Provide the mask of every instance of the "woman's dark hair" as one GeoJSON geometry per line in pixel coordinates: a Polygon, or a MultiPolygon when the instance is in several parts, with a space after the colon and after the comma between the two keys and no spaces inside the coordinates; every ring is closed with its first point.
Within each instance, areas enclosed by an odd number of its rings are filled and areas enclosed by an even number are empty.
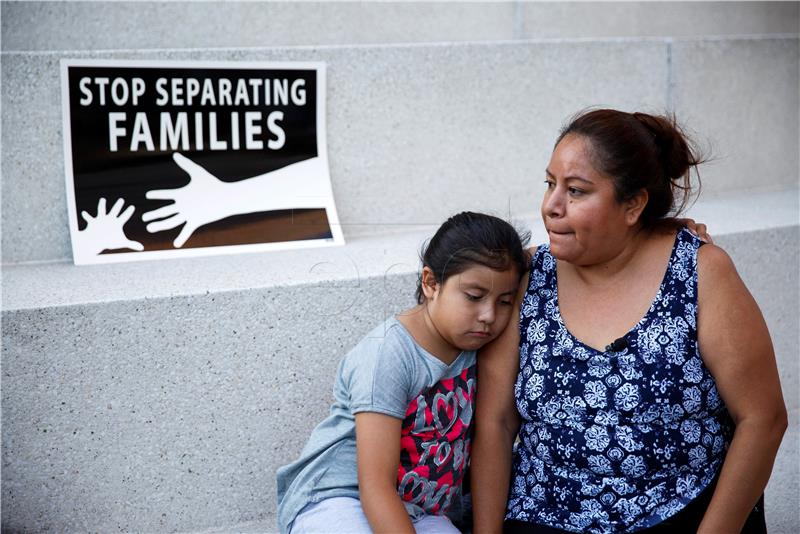
{"type": "MultiPolygon", "coordinates": [[[[691,169],[706,160],[678,125],[673,115],[657,116],[641,113],[629,113],[611,109],[600,109],[581,112],[572,119],[559,135],[556,145],[567,135],[576,135],[586,138],[589,142],[590,157],[597,169],[613,178],[617,199],[624,202],[643,189],[647,190],[649,198],[640,219],[645,228],[653,225],[668,214],[677,215],[687,206],[692,190],[691,169]]],[[[697,176],[697,191],[700,184],[697,176]]]]}
{"type": "MultiPolygon", "coordinates": [[[[499,218],[486,214],[471,212],[463,212],[449,218],[421,250],[422,266],[431,268],[437,283],[444,283],[449,277],[463,272],[473,266],[480,265],[500,271],[515,267],[520,277],[527,269],[527,257],[524,249],[530,238],[530,232],[519,234],[510,223],[499,218]]],[[[422,277],[420,272],[416,294],[418,303],[423,303],[425,299],[422,289],[422,277]]]]}

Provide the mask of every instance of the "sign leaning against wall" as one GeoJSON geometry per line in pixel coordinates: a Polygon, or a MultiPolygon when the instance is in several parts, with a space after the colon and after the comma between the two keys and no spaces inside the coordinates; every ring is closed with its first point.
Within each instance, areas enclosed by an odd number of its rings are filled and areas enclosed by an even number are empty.
{"type": "Polygon", "coordinates": [[[74,263],[87,264],[344,244],[330,183],[325,134],[325,68],[323,63],[267,63],[77,60],[61,60],[65,166],[69,220],[74,263]]]}

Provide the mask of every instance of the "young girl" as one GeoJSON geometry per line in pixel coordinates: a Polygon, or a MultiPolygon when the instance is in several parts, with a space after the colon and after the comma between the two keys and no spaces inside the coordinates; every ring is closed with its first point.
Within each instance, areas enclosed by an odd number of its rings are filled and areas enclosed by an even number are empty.
{"type": "Polygon", "coordinates": [[[334,389],[335,401],[327,418],[315,428],[299,459],[278,470],[278,523],[281,533],[332,532],[399,532],[458,533],[445,514],[460,498],[462,480],[469,458],[475,390],[476,351],[502,333],[512,315],[515,294],[526,265],[524,242],[511,225],[491,215],[463,212],[444,222],[421,255],[423,266],[417,290],[418,305],[378,326],[347,354],[339,366],[334,389]]]}

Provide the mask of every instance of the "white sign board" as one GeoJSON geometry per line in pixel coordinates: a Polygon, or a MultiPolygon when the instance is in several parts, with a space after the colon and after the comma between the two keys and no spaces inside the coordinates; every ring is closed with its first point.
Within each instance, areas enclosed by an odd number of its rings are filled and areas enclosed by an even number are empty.
{"type": "Polygon", "coordinates": [[[74,263],[84,264],[334,245],[344,243],[331,189],[325,134],[325,66],[321,63],[271,63],[78,60],[61,60],[66,186],[74,263]]]}

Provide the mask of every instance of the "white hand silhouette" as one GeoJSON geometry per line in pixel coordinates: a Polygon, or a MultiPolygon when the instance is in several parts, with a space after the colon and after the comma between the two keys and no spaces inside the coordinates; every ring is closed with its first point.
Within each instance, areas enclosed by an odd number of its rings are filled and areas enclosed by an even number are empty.
{"type": "Polygon", "coordinates": [[[190,175],[190,183],[180,188],[147,191],[146,198],[153,200],[172,200],[173,203],[142,214],[142,221],[147,223],[146,230],[152,233],[169,230],[185,224],[172,244],[177,248],[182,247],[196,230],[202,226],[234,215],[292,208],[320,208],[328,206],[333,196],[320,158],[313,158],[267,173],[235,182],[224,182],[194,162],[177,152],[172,155],[175,163],[190,175]],[[298,195],[298,180],[302,184],[304,195],[298,195]]]}
{"type": "Polygon", "coordinates": [[[199,165],[178,153],[174,153],[173,158],[176,164],[189,174],[190,182],[185,186],[175,189],[154,190],[146,192],[146,198],[156,200],[174,200],[172,204],[142,214],[142,221],[147,222],[162,219],[147,225],[147,230],[152,233],[172,229],[186,223],[173,243],[176,248],[181,248],[198,227],[233,215],[221,200],[225,198],[225,190],[228,185],[211,174],[199,165]]]}
{"type": "Polygon", "coordinates": [[[142,243],[128,239],[124,232],[124,226],[134,213],[136,207],[129,205],[123,213],[124,198],[119,198],[108,212],[106,212],[106,199],[100,197],[97,208],[97,214],[94,218],[86,211],[81,211],[81,216],[87,224],[86,228],[78,233],[79,249],[89,254],[95,255],[99,254],[105,250],[126,248],[138,251],[144,251],[142,243]]]}

